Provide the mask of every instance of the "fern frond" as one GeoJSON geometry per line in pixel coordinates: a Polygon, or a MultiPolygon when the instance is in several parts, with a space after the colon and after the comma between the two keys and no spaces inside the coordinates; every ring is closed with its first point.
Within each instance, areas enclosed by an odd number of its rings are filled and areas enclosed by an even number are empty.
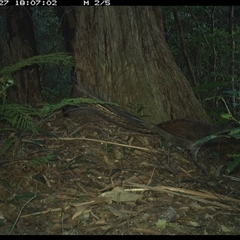
{"type": "Polygon", "coordinates": [[[77,107],[83,104],[107,104],[116,105],[116,104],[108,102],[86,98],[67,98],[69,99],[64,99],[59,102],[60,103],[52,104],[42,104],[39,109],[35,110],[35,109],[28,105],[10,104],[3,104],[0,108],[1,112],[0,113],[0,119],[3,119],[10,123],[13,127],[20,129],[27,130],[34,132],[37,132],[38,128],[36,124],[34,123],[33,118],[35,117],[39,117],[37,118],[42,119],[48,116],[53,113],[53,112],[66,106],[73,106],[77,107]]]}
{"type": "Polygon", "coordinates": [[[35,57],[25,59],[17,63],[10,66],[5,67],[0,70],[0,75],[6,78],[16,71],[17,71],[24,67],[33,65],[34,64],[45,64],[47,63],[58,64],[62,63],[67,66],[73,66],[75,65],[75,61],[73,57],[74,56],[69,55],[65,53],[54,53],[50,54],[42,55],[33,56],[35,57]]]}
{"type": "Polygon", "coordinates": [[[38,116],[38,114],[34,109],[29,106],[25,106],[17,104],[3,104],[1,108],[1,117],[12,125],[12,127],[15,127],[19,129],[27,129],[33,132],[36,132],[37,130],[33,121],[33,116],[38,116]]]}
{"type": "Polygon", "coordinates": [[[43,118],[49,115],[55,111],[62,108],[66,106],[76,106],[76,107],[82,104],[107,104],[116,105],[116,104],[108,102],[97,100],[92,99],[88,98],[69,98],[61,100],[59,103],[53,104],[44,104],[40,106],[42,106],[38,111],[39,117],[42,118],[43,118]]]}

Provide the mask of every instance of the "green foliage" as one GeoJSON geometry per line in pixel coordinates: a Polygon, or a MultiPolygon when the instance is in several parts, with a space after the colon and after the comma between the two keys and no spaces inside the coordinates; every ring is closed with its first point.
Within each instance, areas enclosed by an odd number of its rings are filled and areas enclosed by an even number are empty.
{"type": "Polygon", "coordinates": [[[34,122],[34,118],[39,118],[37,119],[41,120],[53,113],[53,112],[66,106],[73,106],[77,107],[83,104],[112,104],[112,103],[101,101],[99,101],[87,98],[71,98],[69,99],[64,99],[59,102],[55,104],[42,104],[37,110],[28,105],[22,106],[24,105],[14,104],[3,104],[1,108],[0,116],[0,120],[5,120],[12,125],[12,127],[33,132],[37,132],[38,130],[37,124],[34,122]]]}
{"type": "Polygon", "coordinates": [[[229,164],[225,172],[225,174],[228,174],[232,172],[239,166],[240,162],[240,157],[238,153],[238,155],[232,154],[228,154],[228,157],[234,157],[234,161],[229,164]]]}
{"type": "MultiPolygon", "coordinates": [[[[213,116],[220,115],[225,111],[225,106],[214,98],[221,96],[225,98],[224,91],[234,91],[240,88],[239,82],[240,74],[238,68],[240,61],[240,55],[238,50],[240,39],[240,19],[238,15],[239,7],[234,5],[233,26],[230,25],[231,21],[229,18],[232,7],[228,6],[182,6],[176,8],[178,19],[180,23],[181,29],[179,28],[174,15],[173,7],[163,7],[165,32],[168,44],[177,64],[190,82],[196,96],[203,105],[206,110],[213,116]],[[181,40],[180,36],[183,36],[185,47],[181,44],[181,40]],[[208,98],[214,99],[211,101],[203,101],[208,98]],[[193,82],[192,72],[195,77],[193,82]],[[188,64],[187,57],[191,65],[188,64]]],[[[226,100],[229,106],[230,110],[235,112],[239,109],[239,105],[235,103],[231,97],[226,100]]]]}
{"type": "Polygon", "coordinates": [[[224,87],[228,85],[228,83],[223,81],[219,82],[206,82],[198,86],[193,88],[193,91],[195,94],[206,93],[209,91],[211,91],[215,89],[220,87],[224,87]]]}
{"type": "Polygon", "coordinates": [[[50,7],[50,6],[47,8],[35,7],[33,10],[33,17],[34,27],[37,45],[38,52],[41,54],[46,54],[52,52],[53,50],[58,51],[64,51],[64,40],[61,32],[60,23],[59,19],[56,14],[56,8],[54,7],[50,7]]]}
{"type": "Polygon", "coordinates": [[[13,73],[23,68],[23,67],[30,66],[36,64],[47,64],[45,63],[51,64],[55,64],[59,65],[60,63],[65,65],[68,66],[74,66],[75,64],[74,58],[71,56],[65,53],[60,53],[55,53],[43,55],[38,55],[31,58],[28,58],[21,61],[17,63],[10,66],[5,67],[0,70],[0,75],[4,77],[2,78],[8,78],[13,73]]]}
{"type": "Polygon", "coordinates": [[[56,77],[54,81],[54,73],[56,68],[60,68],[62,72],[75,66],[75,61],[73,56],[62,52],[58,52],[54,53],[34,56],[35,57],[25,59],[14,64],[0,69],[0,76],[3,76],[0,79],[0,98],[5,99],[6,97],[6,92],[7,88],[13,85],[14,81],[11,79],[9,79],[13,73],[22,69],[22,68],[36,64],[41,67],[41,83],[43,87],[42,94],[51,102],[55,102],[69,95],[71,87],[70,82],[70,73],[66,75],[64,80],[60,73],[55,73],[56,77]],[[52,75],[50,79],[44,79],[44,70],[45,68],[49,69],[49,73],[52,75]],[[8,79],[7,81],[4,79],[8,79]]]}
{"type": "Polygon", "coordinates": [[[45,99],[47,99],[48,102],[55,102],[59,101],[64,98],[65,98],[70,95],[71,91],[71,85],[66,81],[62,81],[61,84],[56,84],[58,85],[54,86],[54,82],[50,83],[49,84],[49,85],[53,85],[53,87],[44,87],[41,92],[45,99]]]}
{"type": "MultiPolygon", "coordinates": [[[[57,11],[55,7],[51,7],[45,8],[37,7],[33,9],[33,17],[35,38],[37,43],[37,50],[40,55],[47,54],[55,52],[66,52],[66,43],[63,37],[61,29],[61,25],[60,21],[65,21],[63,16],[60,20],[57,14],[57,11]]],[[[68,65],[60,64],[59,65],[53,64],[41,64],[40,66],[41,76],[42,94],[48,102],[55,102],[59,101],[64,98],[70,97],[71,91],[71,74],[72,66],[68,65]]]]}
{"type": "Polygon", "coordinates": [[[8,152],[7,151],[10,147],[14,141],[15,140],[14,137],[11,137],[7,139],[4,144],[0,152],[0,156],[6,153],[4,152],[8,152]]]}
{"type": "Polygon", "coordinates": [[[39,117],[42,118],[46,117],[52,113],[53,112],[66,106],[75,106],[77,107],[82,104],[113,104],[107,102],[94,100],[89,98],[71,98],[69,99],[64,99],[59,102],[60,103],[52,104],[42,104],[40,109],[38,111],[39,117]]]}
{"type": "Polygon", "coordinates": [[[25,106],[17,104],[3,104],[1,108],[0,119],[4,119],[14,127],[20,129],[26,129],[33,132],[36,132],[37,130],[35,125],[33,119],[34,116],[38,116],[38,114],[34,109],[27,105],[25,106]]]}

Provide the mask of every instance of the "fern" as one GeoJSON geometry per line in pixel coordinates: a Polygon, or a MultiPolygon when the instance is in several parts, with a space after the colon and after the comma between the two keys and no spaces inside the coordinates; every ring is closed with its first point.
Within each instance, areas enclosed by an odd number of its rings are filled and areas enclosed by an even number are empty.
{"type": "Polygon", "coordinates": [[[1,118],[5,120],[11,124],[13,128],[14,127],[20,129],[27,129],[33,132],[36,132],[37,130],[35,125],[33,121],[33,116],[37,116],[38,115],[34,109],[29,106],[24,106],[17,104],[3,104],[1,108],[1,118]]]}
{"type": "Polygon", "coordinates": [[[3,104],[1,108],[0,119],[2,118],[3,119],[10,123],[13,127],[24,130],[28,130],[33,132],[37,132],[37,125],[34,123],[33,118],[36,117],[40,119],[40,120],[43,119],[51,114],[57,110],[62,108],[66,106],[79,106],[82,104],[114,104],[107,102],[94,100],[89,98],[71,98],[67,99],[62,99],[59,103],[53,104],[42,104],[38,110],[36,110],[30,106],[28,105],[25,106],[17,104],[3,104]]]}
{"type": "Polygon", "coordinates": [[[104,101],[96,100],[88,98],[69,98],[61,100],[59,103],[53,104],[43,104],[41,109],[38,112],[39,116],[42,118],[46,117],[52,113],[53,112],[66,106],[76,106],[76,107],[82,104],[116,104],[107,102],[104,101]]]}
{"type": "Polygon", "coordinates": [[[73,57],[70,55],[65,54],[67,53],[53,53],[51,54],[41,55],[33,56],[35,57],[25,59],[17,63],[10,66],[5,67],[0,70],[0,75],[4,77],[5,78],[9,77],[11,74],[19,70],[24,67],[33,65],[34,64],[43,64],[50,63],[57,64],[61,63],[65,65],[66,66],[73,66],[75,65],[75,61],[73,57]]]}

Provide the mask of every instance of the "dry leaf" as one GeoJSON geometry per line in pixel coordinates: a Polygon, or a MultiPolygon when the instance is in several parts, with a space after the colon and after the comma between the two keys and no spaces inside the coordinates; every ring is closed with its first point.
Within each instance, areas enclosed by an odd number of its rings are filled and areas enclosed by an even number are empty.
{"type": "Polygon", "coordinates": [[[77,208],[77,212],[74,212],[76,213],[72,216],[72,220],[76,219],[75,218],[79,216],[84,212],[87,207],[88,206],[80,206],[78,207],[77,208]]]}
{"type": "Polygon", "coordinates": [[[134,202],[142,195],[127,192],[125,191],[121,187],[117,187],[112,190],[113,191],[103,193],[101,196],[105,197],[109,197],[110,198],[114,201],[119,202],[134,202]]]}

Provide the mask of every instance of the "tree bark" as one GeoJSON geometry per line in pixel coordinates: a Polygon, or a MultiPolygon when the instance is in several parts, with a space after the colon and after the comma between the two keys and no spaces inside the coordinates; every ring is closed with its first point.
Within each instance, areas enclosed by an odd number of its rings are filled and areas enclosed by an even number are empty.
{"type": "MultiPolygon", "coordinates": [[[[0,36],[1,59],[4,66],[8,66],[30,57],[37,55],[37,51],[32,19],[31,17],[32,13],[30,8],[12,7],[6,8],[6,30],[8,33],[9,38],[7,41],[0,36]]],[[[22,103],[26,103],[32,106],[36,106],[41,100],[41,89],[39,73],[39,66],[35,65],[36,66],[31,66],[25,67],[19,71],[14,74],[14,87],[9,88],[8,99],[15,102],[22,103]]]]}
{"type": "MultiPolygon", "coordinates": [[[[145,108],[143,114],[151,116],[151,121],[156,123],[171,119],[191,117],[209,121],[209,119],[201,105],[196,99],[188,82],[176,64],[166,43],[163,28],[161,7],[105,7],[101,8],[91,7],[75,7],[76,18],[77,22],[75,39],[76,79],[80,86],[83,85],[90,89],[109,101],[118,103],[124,110],[131,111],[127,106],[129,103],[142,104],[145,108]]],[[[80,94],[76,88],[74,92],[75,96],[80,94]]]]}

